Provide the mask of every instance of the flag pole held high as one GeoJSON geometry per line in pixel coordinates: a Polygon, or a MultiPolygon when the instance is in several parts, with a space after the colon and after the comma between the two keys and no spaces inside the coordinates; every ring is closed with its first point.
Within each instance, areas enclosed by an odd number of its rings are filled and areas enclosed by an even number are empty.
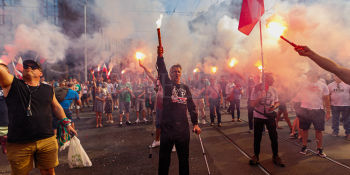
{"type": "Polygon", "coordinates": [[[257,22],[260,22],[259,26],[260,32],[260,38],[262,67],[262,79],[264,84],[264,68],[263,49],[262,35],[261,26],[261,17],[264,13],[264,0],[243,0],[242,5],[239,22],[238,30],[243,33],[247,35],[249,35],[255,26],[257,22]]]}

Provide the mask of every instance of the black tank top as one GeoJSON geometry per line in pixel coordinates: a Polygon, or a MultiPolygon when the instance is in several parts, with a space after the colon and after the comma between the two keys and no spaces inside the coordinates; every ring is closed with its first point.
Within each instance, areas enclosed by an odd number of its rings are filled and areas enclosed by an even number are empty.
{"type": "Polygon", "coordinates": [[[8,138],[8,142],[17,143],[24,143],[31,142],[43,139],[50,137],[54,135],[52,127],[52,108],[51,106],[53,98],[53,89],[50,85],[42,84],[38,87],[34,87],[28,86],[21,80],[14,78],[10,90],[6,99],[8,110],[9,125],[8,138]],[[27,116],[26,114],[29,101],[30,92],[32,92],[31,105],[32,116],[27,116]]]}

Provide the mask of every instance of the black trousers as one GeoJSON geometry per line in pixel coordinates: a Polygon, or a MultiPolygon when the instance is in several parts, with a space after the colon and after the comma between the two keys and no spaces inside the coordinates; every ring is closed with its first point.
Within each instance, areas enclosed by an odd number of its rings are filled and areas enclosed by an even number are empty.
{"type": "Polygon", "coordinates": [[[168,133],[161,133],[160,143],[159,160],[158,175],[168,175],[171,158],[171,154],[173,146],[175,145],[179,163],[179,174],[182,175],[188,175],[189,173],[189,149],[190,133],[188,132],[183,134],[179,134],[176,136],[171,136],[166,134],[168,133]]]}
{"type": "Polygon", "coordinates": [[[264,125],[267,127],[271,143],[271,146],[273,154],[274,157],[278,155],[278,137],[276,129],[276,124],[275,119],[266,119],[254,118],[254,152],[257,157],[259,156],[260,152],[260,147],[264,125]]]}
{"type": "Polygon", "coordinates": [[[252,130],[253,130],[253,115],[254,107],[253,107],[249,105],[248,105],[247,109],[248,107],[248,119],[249,129],[252,130]]]}

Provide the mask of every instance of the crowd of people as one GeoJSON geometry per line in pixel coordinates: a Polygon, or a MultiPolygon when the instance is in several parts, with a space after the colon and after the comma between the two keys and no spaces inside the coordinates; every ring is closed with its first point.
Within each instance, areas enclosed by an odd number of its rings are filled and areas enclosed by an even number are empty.
{"type": "Polygon", "coordinates": [[[3,153],[6,153],[12,170],[16,174],[25,174],[31,171],[34,161],[42,174],[52,174],[58,164],[57,151],[58,146],[56,137],[59,126],[64,125],[70,133],[76,135],[74,120],[80,120],[80,112],[93,111],[96,115],[96,128],[101,128],[105,124],[113,125],[116,121],[120,126],[143,123],[155,120],[156,135],[151,147],[160,147],[158,174],[167,174],[169,170],[171,152],[175,146],[178,153],[180,175],[189,173],[189,134],[188,113],[193,126],[193,131],[200,135],[199,124],[206,125],[208,121],[210,126],[222,127],[221,115],[226,112],[232,116],[232,122],[241,122],[241,104],[242,98],[247,98],[248,122],[248,132],[254,133],[254,155],[249,162],[253,166],[259,163],[260,145],[263,131],[267,129],[270,138],[273,155],[272,160],[278,166],[285,167],[278,153],[278,123],[282,116],[289,126],[291,139],[300,139],[302,145],[301,154],[307,154],[308,132],[312,123],[314,127],[317,144],[317,152],[319,156],[326,157],[323,147],[323,132],[325,128],[325,121],[332,117],[332,136],[339,136],[339,126],[342,121],[345,132],[346,139],[350,141],[350,86],[341,80],[347,81],[347,77],[343,77],[345,68],[339,67],[334,63],[316,54],[305,46],[299,46],[295,49],[300,55],[309,57],[315,61],[321,60],[320,64],[334,73],[333,81],[325,81],[315,72],[311,71],[306,74],[307,79],[296,93],[291,95],[289,90],[278,82],[275,83],[275,75],[271,73],[265,73],[262,79],[257,76],[249,76],[246,80],[228,75],[217,76],[210,74],[194,73],[192,78],[182,76],[182,65],[173,65],[168,73],[165,64],[162,47],[158,47],[157,74],[153,74],[139,61],[139,66],[145,71],[141,73],[127,73],[109,77],[97,76],[90,81],[80,82],[74,78],[46,82],[43,78],[41,65],[35,61],[28,59],[23,62],[23,79],[15,78],[8,70],[7,65],[0,63],[0,141],[3,153]],[[296,117],[292,123],[288,115],[291,111],[295,111],[296,117]],[[328,62],[335,67],[329,67],[322,65],[328,62]],[[130,121],[130,115],[135,115],[136,120],[130,121]],[[73,112],[77,118],[73,120],[73,112]],[[210,114],[205,114],[208,108],[210,114]]]}

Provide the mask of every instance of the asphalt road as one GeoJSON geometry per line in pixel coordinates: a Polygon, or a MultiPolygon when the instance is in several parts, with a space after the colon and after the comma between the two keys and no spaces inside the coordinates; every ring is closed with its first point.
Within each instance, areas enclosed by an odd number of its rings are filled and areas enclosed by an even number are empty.
{"type": "MultiPolygon", "coordinates": [[[[309,145],[310,152],[306,155],[299,154],[301,146],[299,141],[294,139],[289,139],[289,131],[288,127],[284,121],[279,122],[283,129],[278,129],[279,141],[279,153],[286,165],[284,168],[278,167],[273,164],[271,159],[272,155],[269,138],[267,133],[263,135],[260,158],[261,166],[252,166],[248,165],[249,157],[253,155],[253,133],[248,133],[247,114],[247,110],[242,106],[241,113],[241,118],[244,122],[231,122],[231,116],[225,113],[222,118],[223,124],[222,128],[212,127],[208,125],[201,126],[203,131],[201,135],[202,139],[207,155],[211,174],[221,175],[234,174],[292,174],[310,175],[315,174],[330,174],[334,175],[341,174],[350,174],[350,142],[344,139],[344,131],[341,126],[340,137],[335,137],[331,136],[330,121],[326,122],[326,129],[324,137],[324,150],[328,157],[323,159],[310,151],[316,151],[315,136],[312,128],[309,133],[311,141],[309,145]]],[[[76,121],[76,127],[78,130],[78,136],[82,145],[92,161],[93,166],[88,168],[69,169],[67,159],[67,150],[59,152],[59,158],[60,164],[56,169],[56,174],[61,175],[83,175],[152,175],[157,174],[158,154],[159,148],[155,148],[150,151],[147,146],[152,143],[153,139],[151,135],[153,128],[151,123],[119,127],[116,123],[112,124],[104,124],[104,128],[95,128],[95,122],[94,113],[90,112],[82,112],[81,119],[76,121]],[[150,153],[152,153],[152,158],[148,158],[150,153]]],[[[199,140],[197,135],[191,133],[190,152],[190,173],[201,175],[208,174],[201,148],[199,140]]],[[[10,174],[10,168],[4,155],[0,155],[0,175],[5,174],[10,174]]],[[[172,158],[169,175],[173,175],[178,174],[178,165],[176,153],[172,153],[172,158]]],[[[31,174],[39,174],[39,170],[33,170],[31,174]]],[[[135,121],[135,117],[132,113],[130,121],[135,121]]],[[[117,113],[113,113],[114,119],[118,118],[117,113]]],[[[292,113],[290,115],[292,120],[295,118],[292,113]]]]}

